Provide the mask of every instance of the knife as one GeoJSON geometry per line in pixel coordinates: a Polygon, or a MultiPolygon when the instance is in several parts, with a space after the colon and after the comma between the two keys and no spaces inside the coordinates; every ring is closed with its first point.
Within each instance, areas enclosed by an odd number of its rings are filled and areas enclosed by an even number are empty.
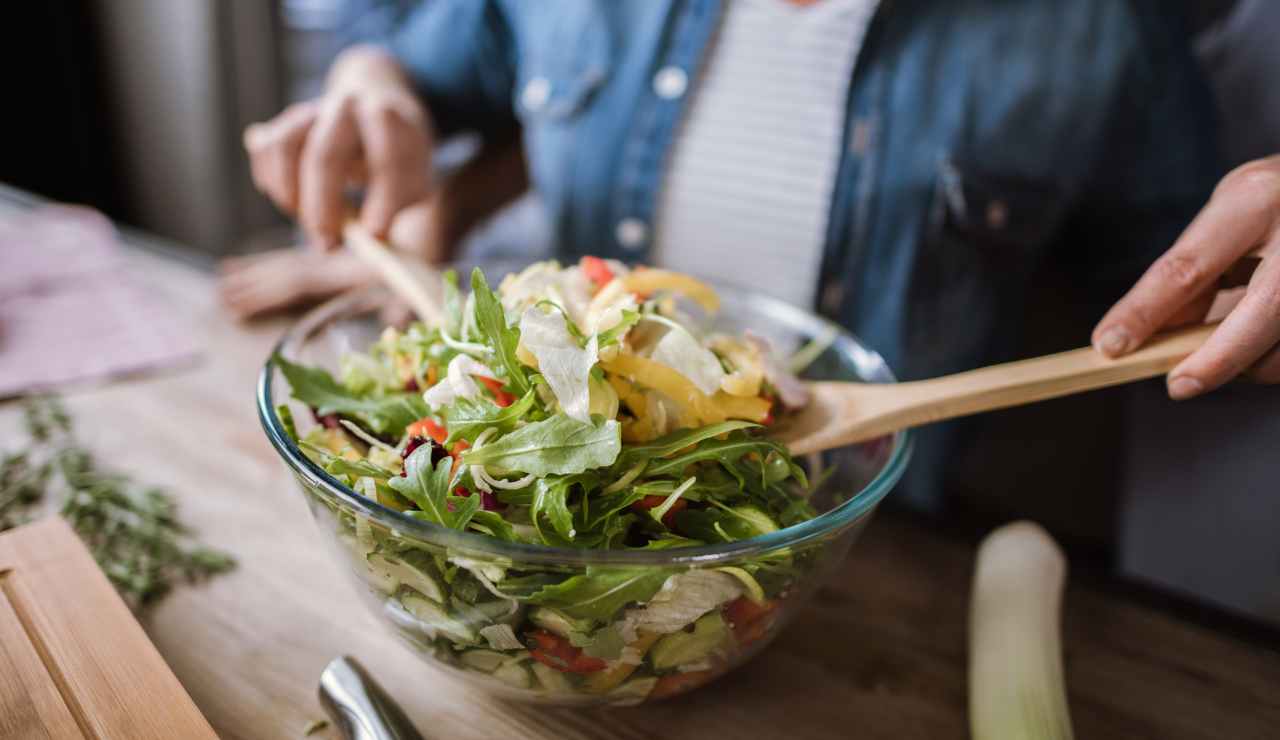
{"type": "Polygon", "coordinates": [[[341,656],[333,660],[322,673],[318,691],[320,702],[346,740],[424,740],[402,710],[355,659],[349,656],[341,656]]]}

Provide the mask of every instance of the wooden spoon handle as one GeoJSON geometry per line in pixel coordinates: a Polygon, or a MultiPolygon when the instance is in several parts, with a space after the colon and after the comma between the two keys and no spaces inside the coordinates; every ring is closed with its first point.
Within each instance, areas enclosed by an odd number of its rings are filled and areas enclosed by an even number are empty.
{"type": "Polygon", "coordinates": [[[402,255],[372,235],[356,221],[349,220],[344,224],[343,233],[345,242],[350,251],[376,270],[387,285],[398,295],[405,300],[419,317],[430,326],[442,324],[442,312],[439,301],[428,287],[440,284],[440,275],[433,269],[419,261],[402,255]]]}
{"type": "Polygon", "coordinates": [[[900,409],[900,428],[1038,401],[1154,377],[1167,372],[1201,346],[1215,329],[1217,325],[1201,325],[1158,335],[1134,353],[1115,359],[1106,358],[1089,347],[1051,355],[993,366],[939,378],[899,385],[913,395],[909,408],[900,409]]]}

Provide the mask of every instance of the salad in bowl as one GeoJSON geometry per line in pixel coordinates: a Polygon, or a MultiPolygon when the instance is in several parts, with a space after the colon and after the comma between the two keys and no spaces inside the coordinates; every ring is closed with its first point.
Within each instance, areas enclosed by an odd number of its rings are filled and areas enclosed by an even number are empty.
{"type": "Polygon", "coordinates": [[[793,373],[884,382],[893,380],[879,358],[820,320],[757,296],[718,291],[689,275],[586,257],[574,266],[542,261],[507,277],[494,289],[477,268],[465,289],[454,272],[445,273],[440,321],[374,331],[372,300],[353,295],[319,309],[287,336],[263,372],[258,407],[269,436],[308,494],[308,500],[367,601],[407,642],[439,663],[505,694],[564,704],[633,703],[679,694],[721,675],[768,642],[829,569],[843,558],[856,533],[902,472],[910,451],[906,434],[800,461],[767,435],[775,418],[807,402],[805,387],[793,373]],[[294,404],[277,402],[286,389],[294,404]]]}

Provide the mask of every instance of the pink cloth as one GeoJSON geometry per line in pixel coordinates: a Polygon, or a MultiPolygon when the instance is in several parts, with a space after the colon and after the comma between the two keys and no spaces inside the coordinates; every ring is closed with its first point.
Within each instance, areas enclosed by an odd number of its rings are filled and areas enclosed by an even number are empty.
{"type": "Polygon", "coordinates": [[[30,211],[0,212],[0,398],[55,389],[68,384],[98,381],[189,361],[199,353],[190,329],[161,297],[150,291],[127,267],[115,229],[107,218],[89,208],[64,206],[49,206],[30,211]]]}

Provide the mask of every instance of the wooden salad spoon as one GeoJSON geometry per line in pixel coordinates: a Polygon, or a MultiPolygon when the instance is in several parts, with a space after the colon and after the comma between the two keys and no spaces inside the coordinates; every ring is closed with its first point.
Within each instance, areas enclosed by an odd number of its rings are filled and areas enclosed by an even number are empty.
{"type": "Polygon", "coordinates": [[[374,236],[356,221],[349,219],[343,226],[344,241],[350,251],[375,270],[392,291],[407,302],[417,316],[430,326],[437,326],[443,324],[442,299],[434,290],[438,290],[442,280],[441,274],[421,260],[402,254],[374,236]]]}
{"type": "Polygon", "coordinates": [[[1136,352],[1116,359],[1107,358],[1090,347],[919,381],[897,383],[809,382],[810,402],[792,415],[781,418],[770,436],[784,443],[797,455],[836,448],[925,424],[1151,378],[1166,373],[1204,343],[1217,325],[1207,324],[1157,335],[1136,352]]]}
{"type": "MultiPolygon", "coordinates": [[[[1089,347],[921,381],[884,384],[837,382],[810,382],[811,399],[806,407],[779,420],[769,435],[787,445],[793,454],[801,455],[856,443],[916,426],[1156,377],[1169,371],[1203,344],[1217,327],[1213,322],[1155,335],[1141,349],[1120,358],[1108,358],[1089,347]]],[[[1280,256],[1263,247],[1241,258],[1220,282],[1220,290],[1245,285],[1262,260],[1280,256]]]]}

